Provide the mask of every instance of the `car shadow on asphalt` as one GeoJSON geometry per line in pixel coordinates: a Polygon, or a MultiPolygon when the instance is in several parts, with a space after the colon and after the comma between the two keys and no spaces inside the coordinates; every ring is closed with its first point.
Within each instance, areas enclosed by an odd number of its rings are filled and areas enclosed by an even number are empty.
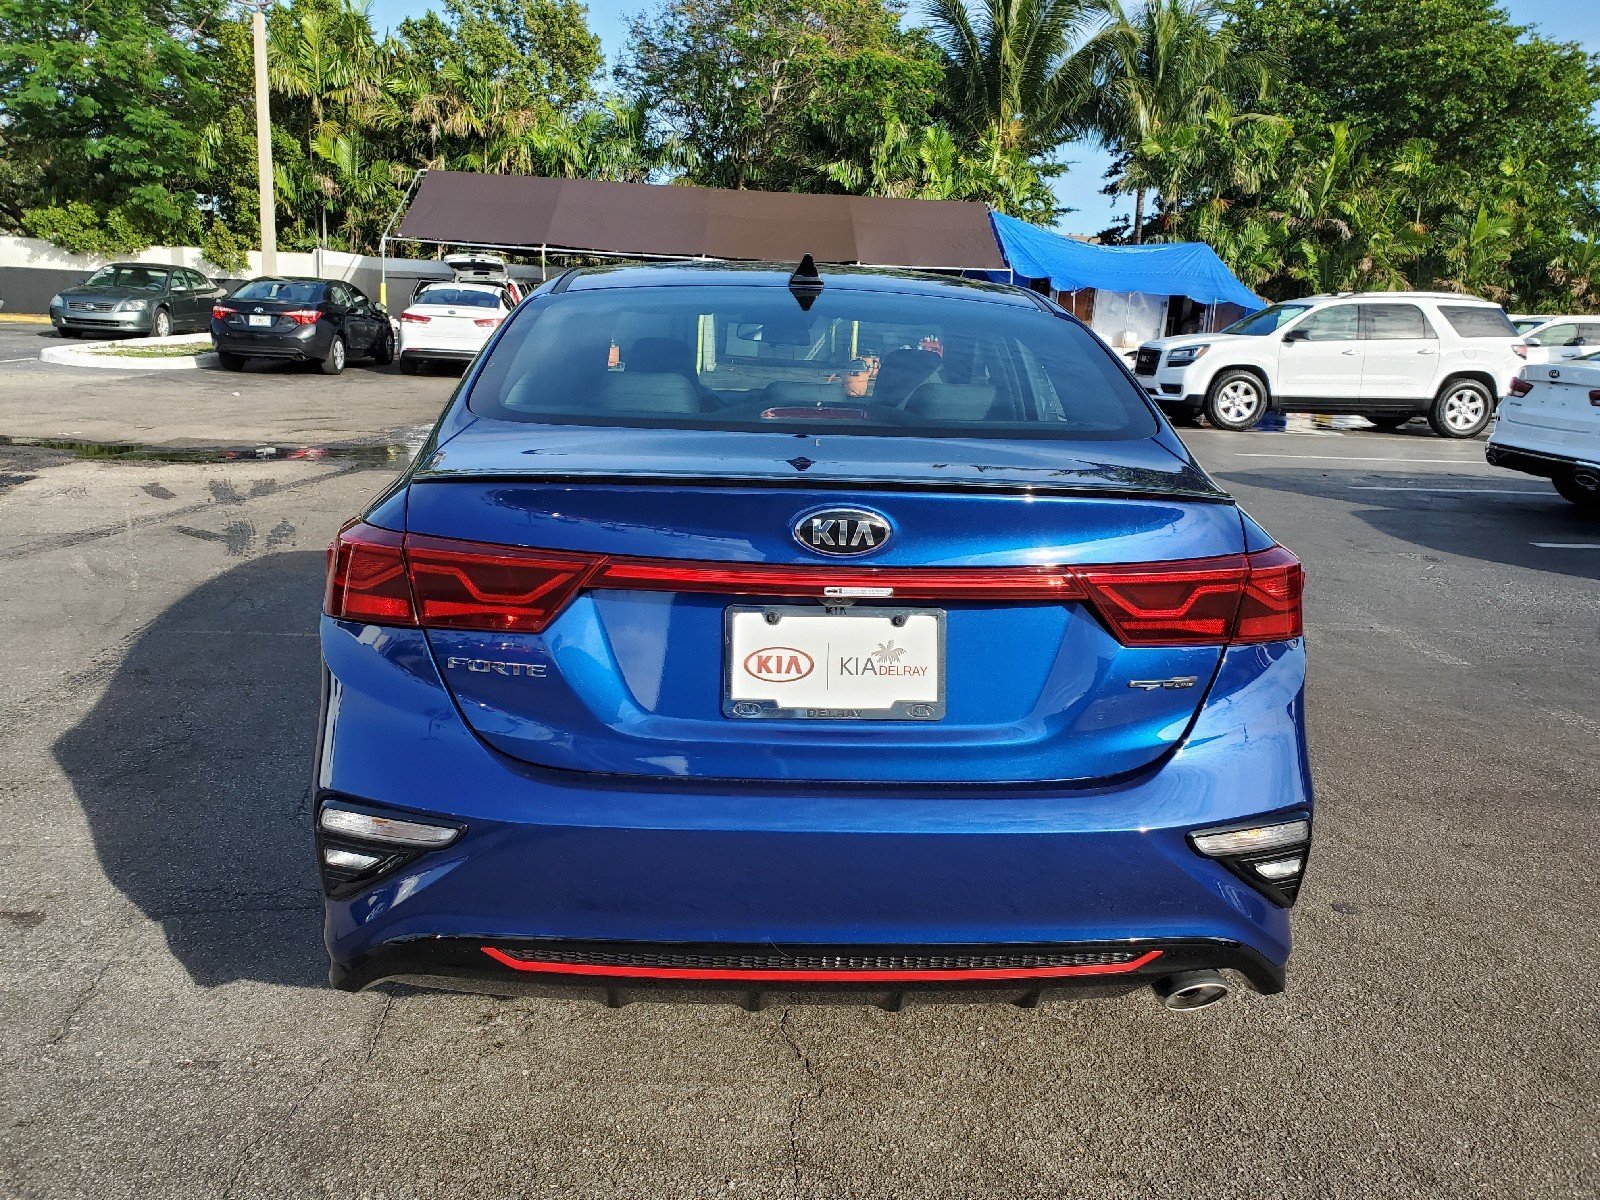
{"type": "Polygon", "coordinates": [[[1482,475],[1409,474],[1395,472],[1329,473],[1300,471],[1216,471],[1211,474],[1238,497],[1245,508],[1272,527],[1270,512],[1237,489],[1248,488],[1277,493],[1292,493],[1344,505],[1377,532],[1433,551],[1561,575],[1592,579],[1600,572],[1600,552],[1551,550],[1533,543],[1600,543],[1600,523],[1581,515],[1577,508],[1561,498],[1547,480],[1506,472],[1504,478],[1487,479],[1482,475]],[[1411,489],[1473,489],[1458,491],[1416,491],[1411,489]]]}
{"type": "Polygon", "coordinates": [[[320,666],[316,633],[323,572],[322,554],[293,551],[252,559],[194,589],[142,630],[128,647],[95,707],[52,747],[79,798],[103,869],[111,883],[149,919],[161,925],[170,949],[196,983],[210,987],[241,980],[313,987],[325,985],[320,896],[310,825],[310,767],[318,703],[320,666]]]}

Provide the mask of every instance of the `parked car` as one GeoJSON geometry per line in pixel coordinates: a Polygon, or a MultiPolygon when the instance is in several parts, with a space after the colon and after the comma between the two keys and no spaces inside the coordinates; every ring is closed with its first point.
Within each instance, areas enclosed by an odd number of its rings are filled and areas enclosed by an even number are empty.
{"type": "Polygon", "coordinates": [[[864,268],[819,275],[804,261],[798,270],[707,264],[573,270],[512,312],[469,369],[420,458],[331,546],[321,638],[326,671],[313,808],[333,984],[351,990],[398,977],[506,992],[553,984],[719,988],[723,997],[818,986],[883,1000],[924,985],[998,989],[1011,1000],[1070,983],[1154,987],[1171,1008],[1219,1000],[1231,968],[1264,993],[1283,987],[1293,904],[1307,859],[1313,799],[1303,726],[1302,566],[1215,486],[1115,357],[1084,325],[1031,292],[864,268]],[[883,354],[878,370],[855,396],[847,379],[864,346],[883,354]]]}
{"type": "Polygon", "coordinates": [[[1600,317],[1568,317],[1554,317],[1526,332],[1520,345],[1516,347],[1517,353],[1530,364],[1564,362],[1591,354],[1600,346],[1600,317]]]}
{"type": "MultiPolygon", "coordinates": [[[[505,260],[499,256],[478,252],[444,255],[443,262],[451,270],[453,282],[491,286],[501,291],[505,296],[507,309],[513,308],[523,299],[523,291],[517,282],[511,277],[505,260]]],[[[425,281],[419,285],[418,290],[431,285],[425,281]]]]}
{"type": "Polygon", "coordinates": [[[1589,515],[1600,516],[1600,354],[1559,364],[1528,365],[1520,374],[1498,412],[1486,449],[1487,460],[1493,465],[1550,479],[1559,494],[1589,515]]]}
{"type": "Polygon", "coordinates": [[[1523,362],[1515,353],[1518,337],[1503,309],[1481,299],[1453,294],[1394,292],[1316,296],[1271,306],[1217,333],[1163,338],[1142,345],[1134,369],[1148,394],[1173,416],[1191,421],[1202,413],[1210,424],[1229,431],[1253,428],[1269,410],[1358,414],[1385,429],[1424,415],[1439,436],[1464,439],[1481,433],[1523,362]]]}
{"type": "Polygon", "coordinates": [[[480,351],[491,334],[503,321],[515,304],[504,287],[491,284],[440,282],[423,286],[400,316],[399,362],[402,373],[415,374],[424,363],[449,361],[468,362],[480,351]]]}
{"type": "Polygon", "coordinates": [[[1539,326],[1559,318],[1550,314],[1541,315],[1531,314],[1511,314],[1509,319],[1519,335],[1525,336],[1539,326]]]}
{"type": "Polygon", "coordinates": [[[251,358],[282,359],[315,362],[324,374],[338,375],[351,359],[365,357],[382,366],[394,360],[395,338],[388,314],[352,284],[301,277],[273,276],[250,280],[211,310],[211,334],[222,367],[237,371],[251,358]]]}
{"type": "Polygon", "coordinates": [[[71,338],[96,334],[145,334],[156,337],[205,329],[213,304],[226,295],[226,290],[211,278],[188,268],[126,262],[109,264],[94,272],[85,282],[51,297],[48,308],[51,322],[61,336],[71,338]]]}

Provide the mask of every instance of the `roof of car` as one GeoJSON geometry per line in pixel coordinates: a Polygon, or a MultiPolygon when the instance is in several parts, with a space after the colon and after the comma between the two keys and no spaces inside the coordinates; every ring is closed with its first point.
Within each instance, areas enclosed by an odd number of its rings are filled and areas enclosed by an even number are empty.
{"type": "Polygon", "coordinates": [[[1408,291],[1370,291],[1324,294],[1306,297],[1286,303],[1318,303],[1337,300],[1413,300],[1424,299],[1500,307],[1492,302],[1479,297],[1450,292],[1408,291]]]}
{"type": "MultiPolygon", "coordinates": [[[[796,264],[725,262],[692,263],[674,262],[655,264],[606,266],[574,270],[561,290],[572,291],[638,287],[697,286],[787,286],[796,264]]],[[[927,295],[959,295],[1033,307],[1039,304],[1030,294],[1013,286],[957,277],[909,271],[819,263],[817,268],[825,288],[927,295]]]]}

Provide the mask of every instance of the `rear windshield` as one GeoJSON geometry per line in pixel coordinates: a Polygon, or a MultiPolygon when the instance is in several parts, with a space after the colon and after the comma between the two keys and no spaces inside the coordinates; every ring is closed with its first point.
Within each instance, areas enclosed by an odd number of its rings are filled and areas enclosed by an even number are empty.
{"type": "Polygon", "coordinates": [[[520,310],[489,354],[469,396],[471,411],[502,419],[587,425],[965,436],[1133,438],[1151,436],[1158,426],[1146,403],[1106,349],[1082,327],[1036,308],[944,297],[826,288],[805,311],[785,287],[706,287],[609,288],[542,298],[520,310]]]}
{"type": "Polygon", "coordinates": [[[484,307],[492,308],[500,307],[501,301],[497,293],[480,290],[463,288],[446,285],[426,287],[417,295],[414,302],[420,304],[484,307]]]}
{"type": "Polygon", "coordinates": [[[272,279],[258,279],[246,283],[233,295],[232,299],[298,303],[319,303],[325,298],[326,284],[315,281],[272,279]]]}
{"type": "Polygon", "coordinates": [[[1502,338],[1517,336],[1517,330],[1503,309],[1484,305],[1458,305],[1440,304],[1439,309],[1459,336],[1467,338],[1487,337],[1502,338]]]}

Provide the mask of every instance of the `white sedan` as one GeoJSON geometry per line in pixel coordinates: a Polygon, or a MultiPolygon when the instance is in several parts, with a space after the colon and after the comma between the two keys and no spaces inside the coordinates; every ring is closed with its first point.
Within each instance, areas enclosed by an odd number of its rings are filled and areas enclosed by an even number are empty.
{"type": "Polygon", "coordinates": [[[504,288],[496,285],[455,282],[442,282],[422,287],[400,317],[399,361],[402,372],[414,375],[423,363],[437,361],[467,362],[474,358],[492,333],[510,313],[511,301],[504,288]]]}

